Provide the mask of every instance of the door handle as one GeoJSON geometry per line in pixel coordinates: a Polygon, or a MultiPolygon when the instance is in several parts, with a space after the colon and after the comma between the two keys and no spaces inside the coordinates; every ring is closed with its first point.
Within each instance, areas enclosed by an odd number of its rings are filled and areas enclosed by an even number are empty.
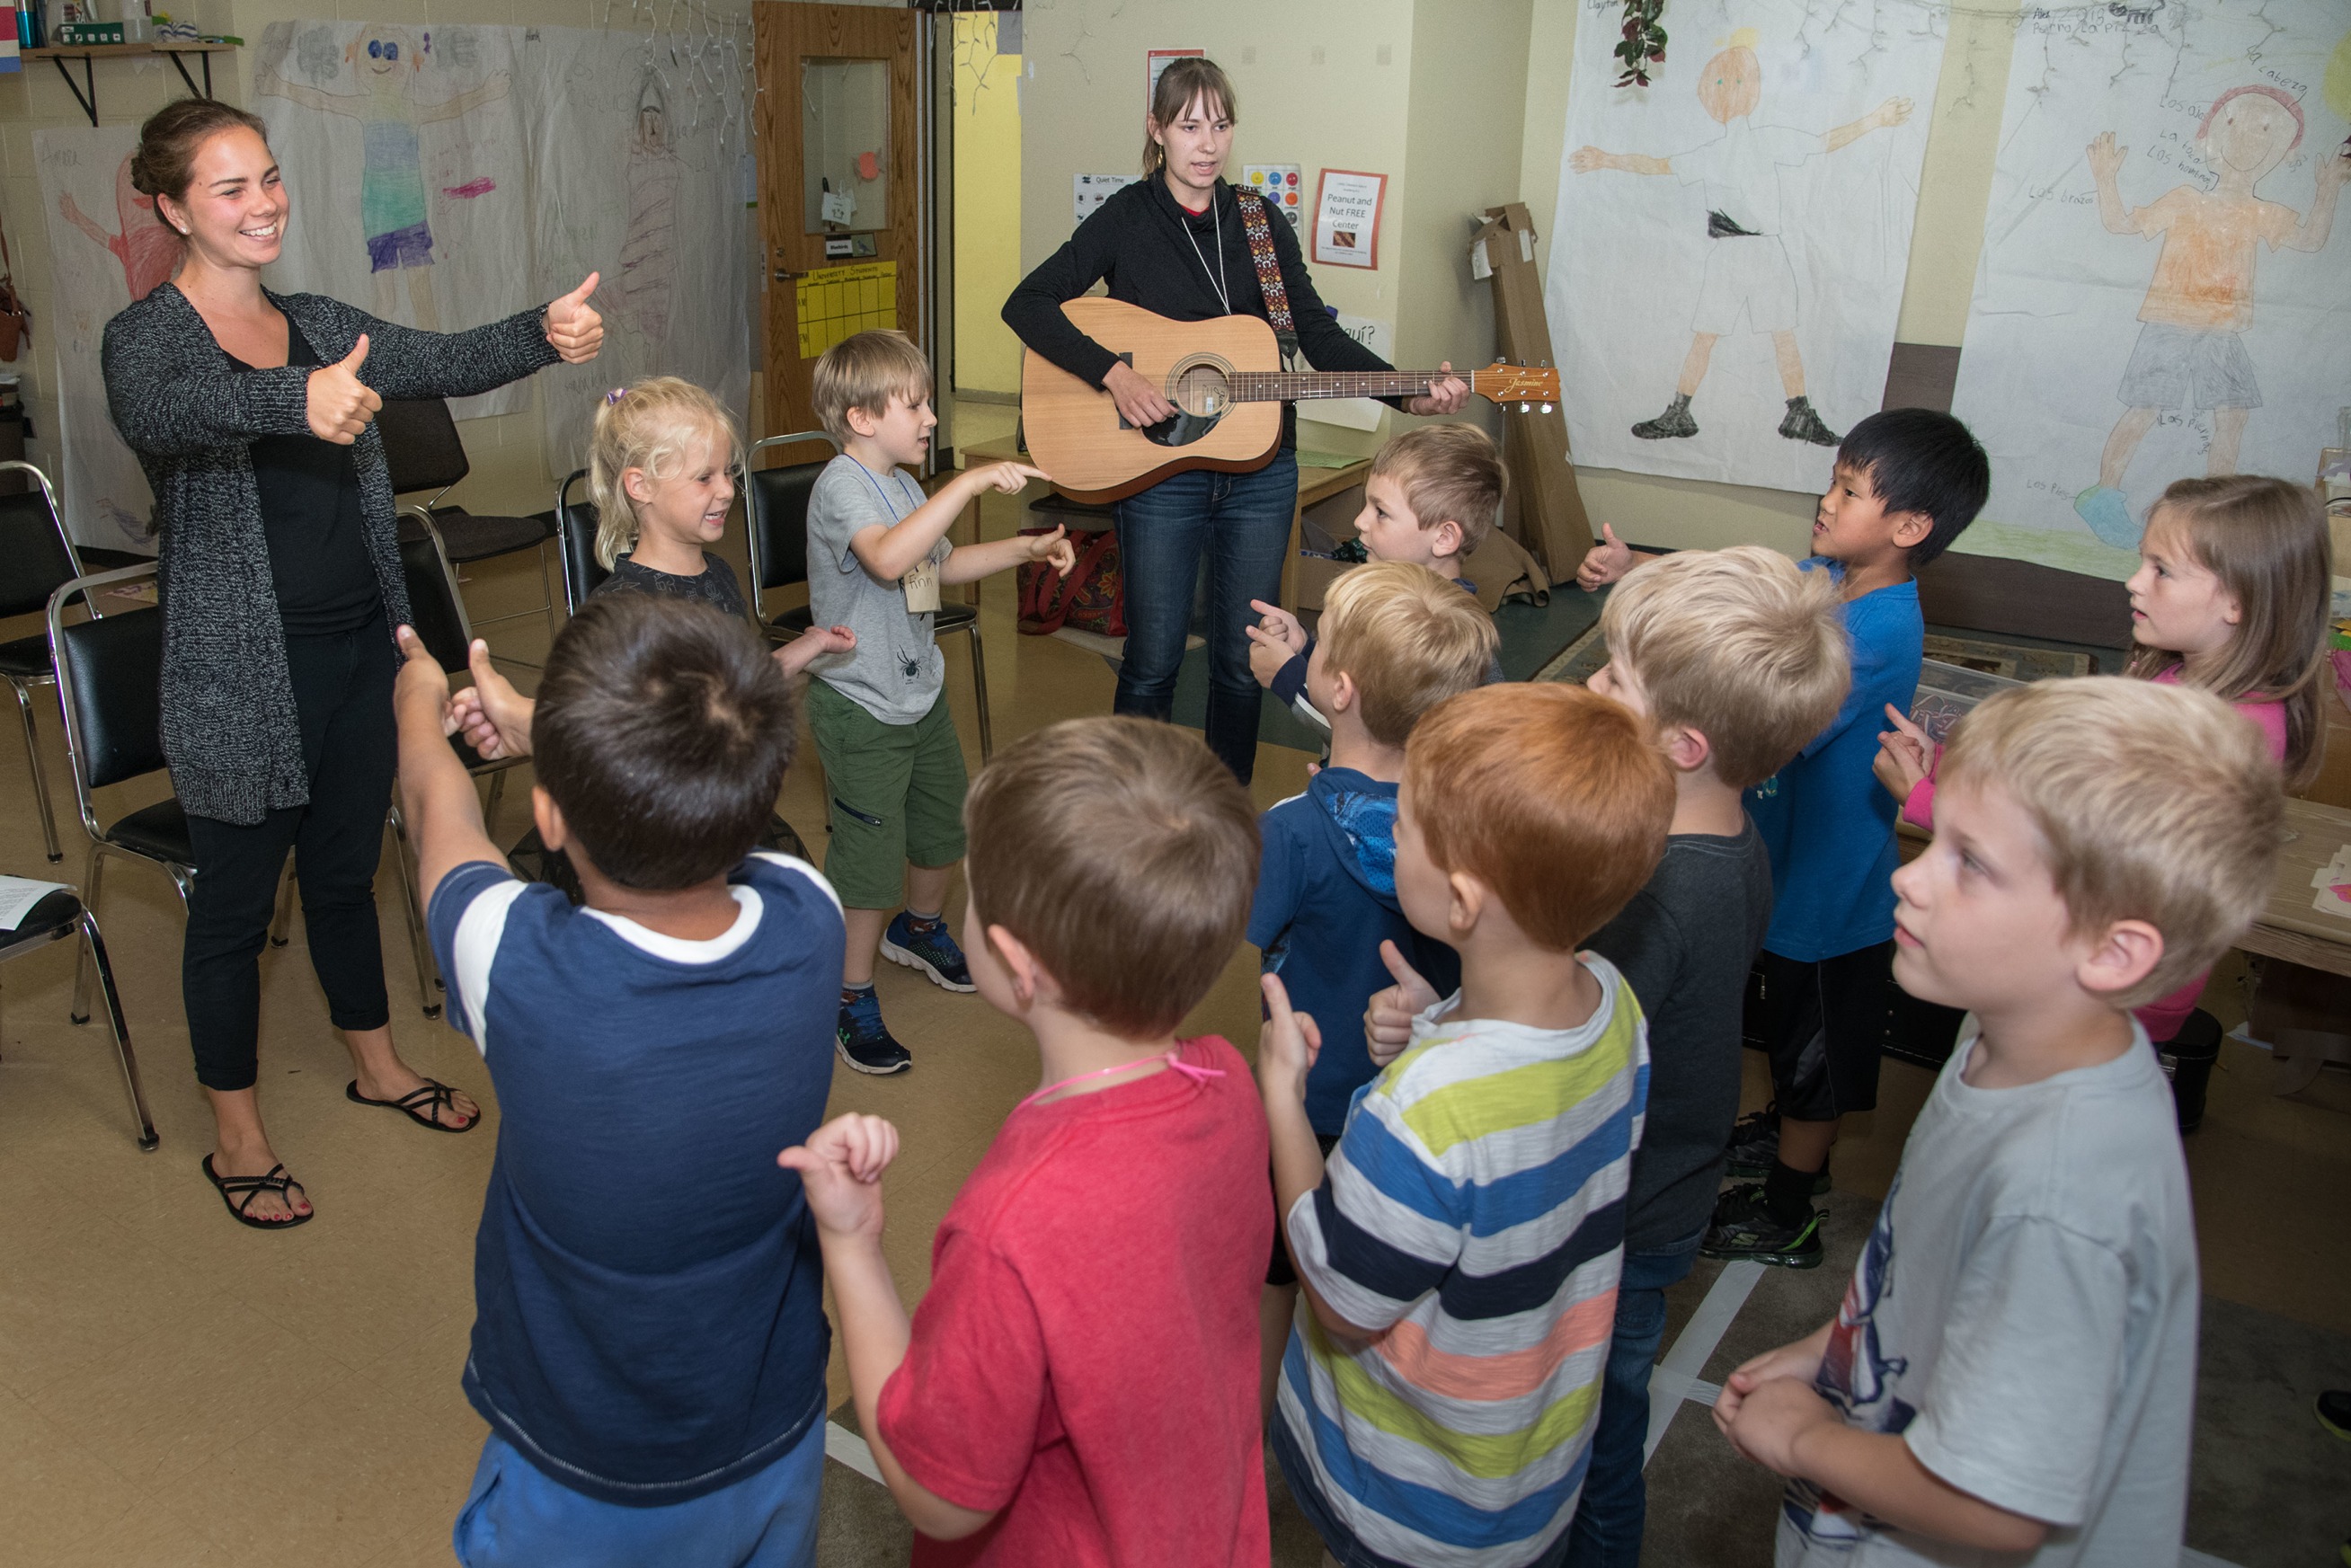
{"type": "Polygon", "coordinates": [[[790,282],[801,275],[784,268],[776,268],[771,273],[772,280],[778,283],[790,282]]]}

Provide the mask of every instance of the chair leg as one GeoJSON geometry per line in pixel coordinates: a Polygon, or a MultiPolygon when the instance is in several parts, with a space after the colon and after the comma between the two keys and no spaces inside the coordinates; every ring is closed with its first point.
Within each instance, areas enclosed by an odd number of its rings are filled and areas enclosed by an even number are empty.
{"type": "Polygon", "coordinates": [[[557,618],[558,598],[549,563],[552,553],[549,548],[550,541],[542,541],[538,550],[538,555],[543,593],[546,601],[544,612],[547,625],[549,650],[559,630],[557,618]]]}
{"type": "Polygon", "coordinates": [[[417,901],[417,871],[412,861],[408,838],[400,810],[395,804],[388,814],[387,824],[393,836],[397,866],[411,949],[418,983],[420,1005],[426,1019],[441,1017],[443,985],[426,939],[417,901]]]}
{"type": "Polygon", "coordinates": [[[978,623],[976,619],[968,626],[971,661],[982,761],[985,765],[992,756],[992,729],[985,669],[983,644],[978,623]]]}
{"type": "Polygon", "coordinates": [[[160,1142],[145,1101],[135,1055],[110,963],[95,918],[85,906],[79,924],[84,940],[83,946],[92,961],[104,998],[134,1122],[138,1147],[152,1152],[160,1142]]]}
{"type": "MultiPolygon", "coordinates": [[[[72,1006],[69,1012],[69,1019],[76,1024],[87,1023],[89,1015],[89,944],[78,946],[72,1006]]],[[[82,899],[85,911],[94,921],[99,904],[104,858],[98,844],[93,841],[89,852],[82,899]]]]}
{"type": "Polygon", "coordinates": [[[281,883],[268,939],[270,947],[284,948],[289,942],[290,920],[294,901],[296,882],[292,858],[290,854],[281,875],[281,883]]]}
{"type": "Polygon", "coordinates": [[[11,681],[18,703],[23,727],[26,756],[44,832],[47,857],[50,863],[58,863],[62,859],[47,779],[38,752],[36,725],[28,690],[25,684],[11,681]]]}

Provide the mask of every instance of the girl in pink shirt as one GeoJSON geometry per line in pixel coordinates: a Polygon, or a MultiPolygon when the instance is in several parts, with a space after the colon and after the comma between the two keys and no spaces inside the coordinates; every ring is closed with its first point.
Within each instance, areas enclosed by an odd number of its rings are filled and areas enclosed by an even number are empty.
{"type": "MultiPolygon", "coordinates": [[[[2141,566],[2128,580],[2135,647],[2126,675],[2200,687],[2229,701],[2262,731],[2288,793],[2305,788],[2321,768],[2324,736],[2325,645],[2330,591],[2330,538],[2316,491],[2273,476],[2232,476],[2176,480],[2151,508],[2140,544],[2141,566]]],[[[1930,831],[1938,745],[1891,705],[1876,776],[1903,804],[1903,819],[1930,831]]],[[[2179,1035],[2205,983],[2202,974],[2179,990],[2134,1010],[2152,1040],[2161,1045],[2179,1035]]]]}

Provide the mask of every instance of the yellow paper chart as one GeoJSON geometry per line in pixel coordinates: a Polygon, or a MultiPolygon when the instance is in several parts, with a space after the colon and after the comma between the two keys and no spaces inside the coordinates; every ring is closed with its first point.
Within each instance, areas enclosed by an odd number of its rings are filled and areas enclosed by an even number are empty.
{"type": "Polygon", "coordinates": [[[801,358],[816,358],[835,344],[862,330],[895,329],[896,263],[888,261],[815,270],[794,280],[801,358]]]}

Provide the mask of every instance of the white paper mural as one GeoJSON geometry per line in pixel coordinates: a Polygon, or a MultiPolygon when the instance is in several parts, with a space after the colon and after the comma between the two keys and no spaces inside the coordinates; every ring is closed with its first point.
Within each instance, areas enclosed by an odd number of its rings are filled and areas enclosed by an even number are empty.
{"type": "Polygon", "coordinates": [[[2117,578],[2129,574],[2147,506],[2171,479],[2207,473],[2272,473],[2308,482],[2351,394],[2351,237],[2335,233],[2336,196],[2351,170],[2344,136],[2351,107],[2351,16],[2339,0],[2269,0],[2262,5],[2028,10],[2020,22],[1982,254],[1953,404],[1993,456],[1993,490],[1983,517],[1955,547],[2117,578]]]}
{"type": "Polygon", "coordinates": [[[1893,0],[1677,0],[1669,58],[1646,88],[1617,88],[1615,0],[1582,0],[1546,305],[1563,384],[1573,452],[1580,464],[1802,491],[1823,486],[1838,436],[1881,403],[1902,293],[1929,110],[1943,55],[1943,19],[1938,9],[1893,0]]]}
{"type": "Polygon", "coordinates": [[[116,434],[109,413],[100,365],[103,328],[115,314],[169,277],[180,255],[177,238],[157,220],[151,202],[131,188],[128,165],[139,136],[135,125],[36,130],[34,148],[48,242],[54,305],[38,324],[37,350],[52,369],[57,394],[59,461],[52,476],[68,529],[78,544],[152,554],[157,547],[147,530],[152,497],[135,458],[116,434]]]}
{"type": "MultiPolygon", "coordinates": [[[[283,252],[266,279],[277,290],[325,293],[390,320],[434,330],[462,329],[501,318],[553,296],[531,292],[530,217],[515,57],[520,31],[508,27],[308,20],[273,23],[265,29],[255,75],[255,110],[265,119],[295,207],[283,252]]],[[[524,382],[451,405],[460,419],[527,408],[531,388],[524,382]]]]}
{"type": "Polygon", "coordinates": [[[560,473],[584,465],[588,434],[601,392],[651,373],[674,374],[705,387],[744,418],[749,399],[748,246],[738,161],[745,148],[739,101],[695,77],[694,66],[633,34],[538,27],[521,46],[521,99],[534,175],[534,268],[540,296],[552,297],[597,269],[603,278],[593,302],[606,318],[605,346],[592,365],[552,368],[539,376],[548,464],[560,473]]]}

